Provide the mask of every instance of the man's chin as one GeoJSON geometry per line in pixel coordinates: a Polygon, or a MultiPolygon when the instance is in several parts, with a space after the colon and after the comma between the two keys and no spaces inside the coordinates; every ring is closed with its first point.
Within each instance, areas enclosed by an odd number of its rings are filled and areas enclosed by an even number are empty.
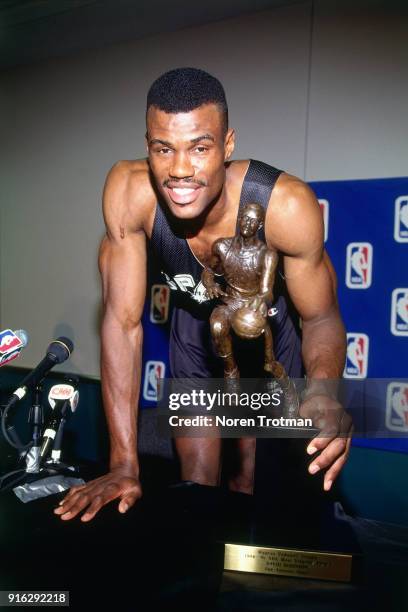
{"type": "Polygon", "coordinates": [[[166,203],[172,215],[178,219],[195,219],[201,215],[207,207],[207,206],[198,200],[184,204],[180,204],[176,202],[173,202],[173,200],[167,196],[166,198],[166,203]]]}
{"type": "Polygon", "coordinates": [[[198,217],[202,214],[206,207],[199,204],[200,203],[195,202],[188,204],[177,204],[171,201],[167,200],[167,204],[169,208],[172,215],[179,219],[185,220],[194,219],[198,217]]]}

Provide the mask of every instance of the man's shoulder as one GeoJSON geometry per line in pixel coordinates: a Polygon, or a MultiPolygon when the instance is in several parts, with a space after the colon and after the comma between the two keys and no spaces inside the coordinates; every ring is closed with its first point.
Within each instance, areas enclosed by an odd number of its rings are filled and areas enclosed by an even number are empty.
{"type": "Polygon", "coordinates": [[[315,245],[322,243],[323,237],[323,219],[315,193],[307,183],[298,177],[285,172],[280,175],[272,192],[270,199],[265,222],[265,233],[268,245],[288,253],[295,253],[298,245],[308,243],[315,245]]]}
{"type": "Polygon", "coordinates": [[[108,227],[120,223],[127,227],[132,231],[144,230],[146,234],[150,235],[157,197],[153,188],[148,165],[146,160],[125,160],[119,161],[109,170],[104,189],[103,206],[105,221],[108,227]]]}
{"type": "Polygon", "coordinates": [[[279,176],[274,189],[272,193],[279,197],[304,197],[313,193],[313,192],[307,183],[298,177],[286,172],[282,172],[279,176]]]}
{"type": "Polygon", "coordinates": [[[146,159],[139,159],[137,160],[121,160],[115,163],[108,175],[108,180],[114,182],[118,189],[123,189],[135,195],[153,199],[155,198],[155,194],[150,174],[148,163],[146,159]]]}
{"type": "Polygon", "coordinates": [[[317,206],[317,198],[312,188],[304,181],[298,177],[285,172],[283,172],[279,177],[271,194],[269,203],[267,216],[283,216],[286,218],[290,218],[300,213],[305,214],[314,214],[317,206]]]}

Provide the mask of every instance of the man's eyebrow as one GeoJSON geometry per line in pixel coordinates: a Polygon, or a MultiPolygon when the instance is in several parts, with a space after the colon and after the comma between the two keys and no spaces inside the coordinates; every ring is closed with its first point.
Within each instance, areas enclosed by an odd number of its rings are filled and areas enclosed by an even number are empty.
{"type": "MultiPolygon", "coordinates": [[[[191,144],[196,144],[201,141],[204,140],[210,140],[215,143],[215,138],[209,134],[205,134],[200,136],[199,136],[190,140],[191,144]]],[[[173,147],[172,143],[169,142],[161,139],[153,138],[149,141],[150,146],[151,145],[160,144],[166,146],[170,148],[174,148],[173,147]]]]}
{"type": "Polygon", "coordinates": [[[172,148],[174,146],[169,142],[164,140],[153,138],[155,139],[150,139],[149,144],[152,145],[156,144],[160,144],[170,147],[168,148],[172,148]]]}
{"type": "Polygon", "coordinates": [[[196,137],[190,141],[191,143],[195,144],[201,141],[202,140],[210,140],[213,142],[215,142],[215,138],[209,134],[204,134],[204,135],[196,137]]]}

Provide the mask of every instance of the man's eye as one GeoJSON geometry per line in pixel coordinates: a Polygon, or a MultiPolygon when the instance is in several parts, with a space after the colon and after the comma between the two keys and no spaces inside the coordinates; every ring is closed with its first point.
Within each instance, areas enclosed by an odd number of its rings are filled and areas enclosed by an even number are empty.
{"type": "Polygon", "coordinates": [[[208,148],[203,146],[199,146],[195,148],[195,152],[196,151],[199,153],[203,153],[207,151],[208,149],[208,148]]]}
{"type": "Polygon", "coordinates": [[[158,150],[158,153],[163,154],[167,154],[171,151],[170,149],[166,147],[163,147],[158,150]]]}

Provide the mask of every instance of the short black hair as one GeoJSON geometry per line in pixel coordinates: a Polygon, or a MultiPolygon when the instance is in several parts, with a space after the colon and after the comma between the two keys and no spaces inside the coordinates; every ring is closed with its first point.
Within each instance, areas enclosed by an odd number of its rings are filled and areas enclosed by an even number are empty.
{"type": "Polygon", "coordinates": [[[224,88],[218,79],[203,70],[189,67],[174,69],[165,73],[155,80],[148,91],[147,100],[146,113],[151,105],[167,113],[178,113],[189,112],[205,104],[213,103],[218,105],[223,114],[224,124],[224,134],[228,129],[228,108],[224,88]]]}

